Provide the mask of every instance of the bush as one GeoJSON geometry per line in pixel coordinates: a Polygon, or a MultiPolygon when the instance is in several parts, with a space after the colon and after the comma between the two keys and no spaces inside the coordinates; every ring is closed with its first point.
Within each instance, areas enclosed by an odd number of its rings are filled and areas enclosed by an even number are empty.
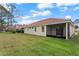
{"type": "Polygon", "coordinates": [[[12,33],[16,33],[16,31],[12,31],[12,33]]]}
{"type": "Polygon", "coordinates": [[[16,33],[16,29],[12,29],[11,33],[12,31],[12,33],[16,33]]]}
{"type": "Polygon", "coordinates": [[[23,28],[21,29],[16,29],[16,32],[19,33],[24,33],[24,29],[23,28]]]}

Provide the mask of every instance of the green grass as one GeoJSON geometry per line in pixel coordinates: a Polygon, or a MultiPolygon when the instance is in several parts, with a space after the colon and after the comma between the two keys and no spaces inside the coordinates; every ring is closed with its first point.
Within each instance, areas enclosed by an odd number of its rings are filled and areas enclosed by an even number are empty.
{"type": "Polygon", "coordinates": [[[63,57],[63,55],[70,56],[77,55],[75,56],[79,55],[79,35],[74,37],[75,38],[67,40],[59,38],[47,37],[38,36],[30,35],[22,34],[18,33],[14,34],[10,33],[0,33],[0,55],[6,55],[11,56],[9,55],[16,56],[29,56],[27,55],[32,56],[38,56],[36,55],[42,56],[46,56],[46,55],[50,56],[54,55],[52,56],[57,55],[58,56],[62,55],[63,57]]]}

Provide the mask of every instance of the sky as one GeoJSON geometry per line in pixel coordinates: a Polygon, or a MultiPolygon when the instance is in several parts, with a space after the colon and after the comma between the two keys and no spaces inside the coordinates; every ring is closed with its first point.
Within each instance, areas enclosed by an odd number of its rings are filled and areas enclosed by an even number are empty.
{"type": "Polygon", "coordinates": [[[71,18],[72,22],[73,21],[79,18],[79,4],[77,3],[17,3],[15,4],[16,8],[16,12],[13,14],[16,16],[15,19],[17,22],[17,24],[28,24],[38,21],[48,18],[65,18],[66,16],[70,18],[71,18]]]}

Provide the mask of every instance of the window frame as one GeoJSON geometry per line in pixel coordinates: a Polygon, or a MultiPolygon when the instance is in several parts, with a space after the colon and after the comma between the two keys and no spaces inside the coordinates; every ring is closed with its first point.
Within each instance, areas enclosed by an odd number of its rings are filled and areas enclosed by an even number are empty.
{"type": "Polygon", "coordinates": [[[36,26],[34,29],[35,33],[37,30],[36,26]]]}
{"type": "Polygon", "coordinates": [[[42,26],[42,32],[44,32],[44,26],[42,26]]]}

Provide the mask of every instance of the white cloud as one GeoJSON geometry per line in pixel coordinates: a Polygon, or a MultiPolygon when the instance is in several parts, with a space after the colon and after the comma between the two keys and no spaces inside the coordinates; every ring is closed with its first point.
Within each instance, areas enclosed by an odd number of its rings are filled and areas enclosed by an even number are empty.
{"type": "Polygon", "coordinates": [[[53,7],[52,3],[39,3],[37,6],[37,8],[42,10],[43,9],[49,8],[47,9],[52,8],[53,8],[53,7]]]}
{"type": "Polygon", "coordinates": [[[28,19],[26,20],[22,20],[18,23],[21,24],[29,24],[35,22],[37,20],[32,20],[28,19]]]}
{"type": "Polygon", "coordinates": [[[51,15],[51,11],[47,10],[43,11],[38,11],[32,10],[31,13],[32,13],[32,17],[41,16],[47,16],[51,15]]]}
{"type": "Polygon", "coordinates": [[[45,11],[40,13],[40,15],[44,16],[48,16],[51,15],[51,12],[48,10],[45,11]]]}
{"type": "Polygon", "coordinates": [[[74,11],[79,10],[79,7],[75,7],[74,10],[74,11]]]}
{"type": "Polygon", "coordinates": [[[40,20],[42,19],[32,19],[32,16],[20,16],[16,18],[18,21],[17,25],[18,24],[29,24],[40,20]]]}
{"type": "Polygon", "coordinates": [[[40,20],[44,19],[46,18],[36,19],[32,19],[32,17],[28,18],[28,15],[25,19],[25,16],[19,16],[21,17],[15,19],[18,19],[18,23],[16,24],[27,24],[27,25],[32,23],[35,22],[39,21],[40,20]]]}
{"type": "Polygon", "coordinates": [[[71,19],[71,17],[72,16],[69,15],[65,16],[65,19],[71,19]]]}
{"type": "Polygon", "coordinates": [[[79,10],[79,7],[72,8],[74,9],[67,7],[70,6],[74,6],[79,5],[78,3],[56,3],[56,7],[60,8],[60,11],[64,12],[69,10],[73,11],[72,10],[74,11],[79,10]]]}
{"type": "Polygon", "coordinates": [[[60,11],[64,12],[69,10],[69,8],[67,7],[60,7],[60,11]]]}
{"type": "Polygon", "coordinates": [[[75,3],[56,3],[56,7],[60,9],[60,11],[64,12],[70,10],[72,9],[67,6],[74,6],[79,4],[75,3]]]}
{"type": "Polygon", "coordinates": [[[28,24],[38,21],[38,19],[34,20],[31,18],[38,16],[47,16],[51,15],[51,12],[48,10],[42,11],[38,11],[32,10],[30,11],[32,16],[26,16],[28,15],[22,16],[17,17],[17,19],[20,19],[18,23],[19,24],[28,24]]]}
{"type": "Polygon", "coordinates": [[[43,19],[30,19],[22,20],[19,22],[17,23],[20,24],[28,24],[26,25],[39,21],[44,19],[46,18],[41,18],[43,19]]]}
{"type": "Polygon", "coordinates": [[[60,8],[61,11],[73,10],[75,10],[73,11],[79,10],[79,7],[75,7],[74,9],[67,7],[70,6],[74,6],[79,5],[78,3],[56,3],[56,7],[60,8]]]}
{"type": "Polygon", "coordinates": [[[57,5],[56,3],[57,7],[64,6],[70,6],[77,5],[77,3],[57,3],[57,5]]]}
{"type": "Polygon", "coordinates": [[[16,5],[21,5],[23,3],[16,3],[16,5]]]}
{"type": "Polygon", "coordinates": [[[20,16],[15,19],[19,19],[18,24],[28,24],[32,22],[33,21],[29,19],[31,19],[31,16],[26,16],[28,15],[24,16],[20,16]]]}
{"type": "Polygon", "coordinates": [[[31,18],[31,16],[20,16],[19,18],[23,20],[31,18]]]}

